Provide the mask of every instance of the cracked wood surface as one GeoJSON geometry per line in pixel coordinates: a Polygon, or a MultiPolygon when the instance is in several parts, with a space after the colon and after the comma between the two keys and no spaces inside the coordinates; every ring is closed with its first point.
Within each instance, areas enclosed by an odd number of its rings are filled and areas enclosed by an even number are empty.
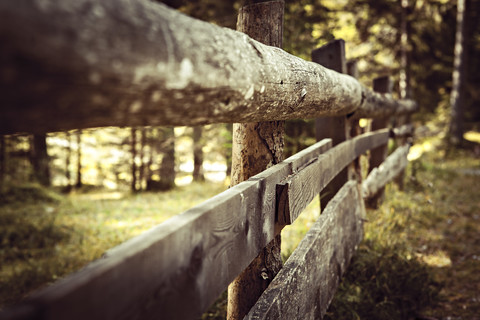
{"type": "Polygon", "coordinates": [[[397,175],[401,173],[408,163],[408,159],[407,158],[410,146],[410,144],[398,147],[392,154],[388,156],[385,160],[380,166],[373,169],[362,184],[363,190],[363,198],[368,199],[372,197],[382,188],[389,182],[393,180],[397,175]]]}
{"type": "Polygon", "coordinates": [[[373,117],[411,108],[413,102],[394,100],[390,96],[375,93],[350,76],[341,74],[291,55],[280,49],[262,44],[242,33],[190,18],[161,4],[145,0],[111,0],[98,2],[94,0],[59,1],[49,0],[41,1],[20,0],[0,2],[0,101],[0,133],[29,132],[44,132],[103,126],[194,125],[213,123],[252,122],[353,114],[364,117],[373,117]]]}
{"type": "Polygon", "coordinates": [[[249,313],[245,319],[321,319],[325,313],[336,291],[342,275],[345,271],[354,252],[363,237],[362,220],[365,216],[365,210],[357,182],[351,181],[346,183],[327,205],[324,211],[289,258],[282,269],[249,313]]]}
{"type": "Polygon", "coordinates": [[[373,148],[386,144],[389,138],[389,130],[385,129],[357,136],[338,145],[326,152],[320,155],[296,174],[289,177],[277,186],[278,219],[281,224],[290,224],[294,222],[304,209],[327,185],[334,177],[360,155],[373,148]]]}
{"type": "Polygon", "coordinates": [[[276,185],[297,172],[331,147],[331,139],[325,139],[278,164],[191,209],[112,249],[102,258],[92,263],[84,269],[35,294],[20,305],[0,314],[0,319],[50,319],[87,319],[91,320],[124,319],[138,318],[143,319],[191,319],[199,317],[227,287],[230,283],[272,240],[279,230],[276,226],[276,185]]]}

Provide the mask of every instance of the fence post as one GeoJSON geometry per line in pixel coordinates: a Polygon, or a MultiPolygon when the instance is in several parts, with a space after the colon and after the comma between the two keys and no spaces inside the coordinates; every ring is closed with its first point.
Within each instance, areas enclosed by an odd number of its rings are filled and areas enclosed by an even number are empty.
{"type": "MultiPolygon", "coordinates": [[[[232,149],[232,163],[231,186],[237,184],[283,160],[282,156],[284,144],[284,121],[272,121],[269,122],[234,124],[233,128],[232,149]]],[[[282,263],[280,251],[280,235],[277,235],[251,263],[229,286],[228,293],[227,320],[242,319],[256,302],[265,289],[282,267],[282,263]]],[[[245,33],[254,39],[265,44],[278,47],[282,46],[284,1],[272,1],[252,4],[242,7],[239,12],[237,23],[237,30],[245,33]]]]}
{"type": "MultiPolygon", "coordinates": [[[[355,159],[352,165],[352,170],[350,170],[350,177],[349,175],[350,180],[355,179],[358,183],[362,183],[362,172],[361,167],[360,156],[355,159]]],[[[362,134],[362,131],[358,119],[350,119],[350,139],[358,135],[362,134]]],[[[347,74],[357,79],[359,77],[358,73],[357,60],[347,61],[347,74]]]]}
{"type": "MultiPolygon", "coordinates": [[[[386,158],[388,154],[388,143],[370,151],[370,155],[369,166],[369,172],[371,172],[374,168],[379,166],[386,158]]],[[[377,92],[384,93],[391,93],[392,89],[392,84],[389,76],[384,76],[373,79],[373,90],[377,92]]],[[[372,197],[366,201],[366,206],[370,208],[377,209],[383,200],[385,192],[385,187],[383,187],[372,197]]],[[[372,120],[371,129],[373,131],[386,128],[388,125],[390,118],[386,117],[387,118],[377,118],[372,120]]]]}
{"type": "MultiPolygon", "coordinates": [[[[345,43],[343,39],[338,39],[312,51],[311,55],[313,62],[320,64],[325,67],[341,73],[347,73],[347,66],[345,56],[345,43]]],[[[327,117],[315,119],[316,140],[319,141],[325,138],[331,138],[334,146],[348,139],[350,134],[350,126],[346,116],[338,117],[327,117]]],[[[345,168],[334,178],[320,194],[320,199],[321,207],[325,208],[327,204],[336,193],[349,179],[349,168],[345,168]]]]}

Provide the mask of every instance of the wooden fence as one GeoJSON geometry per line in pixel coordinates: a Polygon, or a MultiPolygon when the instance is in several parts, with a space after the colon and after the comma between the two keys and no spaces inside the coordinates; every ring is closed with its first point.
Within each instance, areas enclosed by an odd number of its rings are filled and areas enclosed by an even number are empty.
{"type": "MultiPolygon", "coordinates": [[[[362,237],[362,222],[365,216],[364,199],[371,199],[407,165],[408,144],[401,146],[385,160],[388,138],[410,135],[413,128],[407,123],[396,129],[385,128],[389,118],[414,112],[417,105],[411,100],[394,100],[387,89],[373,91],[360,84],[354,77],[327,68],[317,63],[304,61],[277,48],[266,46],[241,33],[189,18],[162,5],[140,0],[97,1],[93,0],[59,1],[20,1],[0,1],[1,86],[0,133],[53,131],[102,126],[191,125],[236,121],[240,122],[333,117],[349,125],[336,130],[355,128],[358,118],[372,118],[383,124],[383,128],[337,141],[327,138],[193,208],[114,248],[84,269],[33,295],[22,303],[0,314],[0,319],[191,319],[199,317],[279,232],[283,226],[292,223],[309,203],[347,167],[349,178],[329,202],[318,220],[245,318],[252,319],[322,318],[332,298],[340,278],[362,237]],[[372,160],[379,162],[364,182],[360,183],[358,157],[370,150],[372,160]]],[[[334,46],[343,50],[343,42],[337,41],[334,46]]]]}

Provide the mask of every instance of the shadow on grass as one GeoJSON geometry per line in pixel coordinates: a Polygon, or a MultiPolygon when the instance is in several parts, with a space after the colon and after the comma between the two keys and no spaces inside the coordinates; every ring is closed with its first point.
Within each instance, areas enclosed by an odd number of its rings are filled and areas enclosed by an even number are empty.
{"type": "Polygon", "coordinates": [[[370,241],[365,241],[354,256],[324,319],[367,319],[372,320],[379,319],[415,319],[424,306],[433,304],[437,301],[441,286],[433,279],[431,267],[414,258],[408,259],[403,256],[400,249],[384,247],[373,249],[374,245],[370,241]]]}

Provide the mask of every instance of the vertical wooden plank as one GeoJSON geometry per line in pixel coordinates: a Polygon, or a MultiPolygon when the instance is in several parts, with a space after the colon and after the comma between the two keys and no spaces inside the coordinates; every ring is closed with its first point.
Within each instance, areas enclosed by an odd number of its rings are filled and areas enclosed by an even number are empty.
{"type": "MultiPolygon", "coordinates": [[[[258,123],[234,124],[233,128],[232,167],[231,184],[234,185],[246,180],[273,165],[283,160],[284,134],[284,120],[258,123]]],[[[271,281],[281,268],[282,264],[280,250],[280,234],[274,239],[230,285],[228,291],[227,319],[242,319],[256,302],[271,281]]],[[[269,2],[255,3],[242,7],[239,12],[237,23],[237,30],[245,33],[254,39],[265,44],[278,47],[282,46],[284,1],[271,1],[269,2]]]]}
{"type": "MultiPolygon", "coordinates": [[[[349,180],[355,180],[361,184],[362,178],[362,174],[360,156],[353,161],[351,170],[349,170],[349,180]]],[[[347,119],[350,123],[350,139],[363,133],[359,124],[359,119],[347,119]]],[[[347,74],[357,79],[359,77],[357,64],[357,60],[347,61],[347,74]]]]}
{"type": "MultiPolygon", "coordinates": [[[[347,67],[345,53],[345,43],[343,39],[338,39],[312,51],[311,55],[313,62],[320,64],[325,67],[341,73],[347,73],[347,67]]],[[[319,141],[325,138],[331,138],[334,146],[348,139],[350,132],[349,124],[345,115],[338,117],[332,117],[318,118],[315,120],[316,136],[316,140],[319,141]]],[[[320,206],[324,208],[337,192],[349,179],[349,167],[339,173],[322,192],[320,196],[320,206]]]]}
{"type": "MultiPolygon", "coordinates": [[[[369,168],[369,173],[375,168],[379,166],[386,158],[388,154],[388,143],[384,145],[374,149],[370,151],[369,168]]],[[[389,76],[383,76],[373,80],[373,90],[382,93],[391,93],[392,89],[392,84],[389,76]]],[[[372,197],[366,201],[366,206],[374,209],[378,208],[384,198],[385,188],[380,188],[376,195],[372,197]]],[[[371,126],[372,131],[386,128],[390,119],[388,118],[378,118],[373,120],[371,126]]]]}

